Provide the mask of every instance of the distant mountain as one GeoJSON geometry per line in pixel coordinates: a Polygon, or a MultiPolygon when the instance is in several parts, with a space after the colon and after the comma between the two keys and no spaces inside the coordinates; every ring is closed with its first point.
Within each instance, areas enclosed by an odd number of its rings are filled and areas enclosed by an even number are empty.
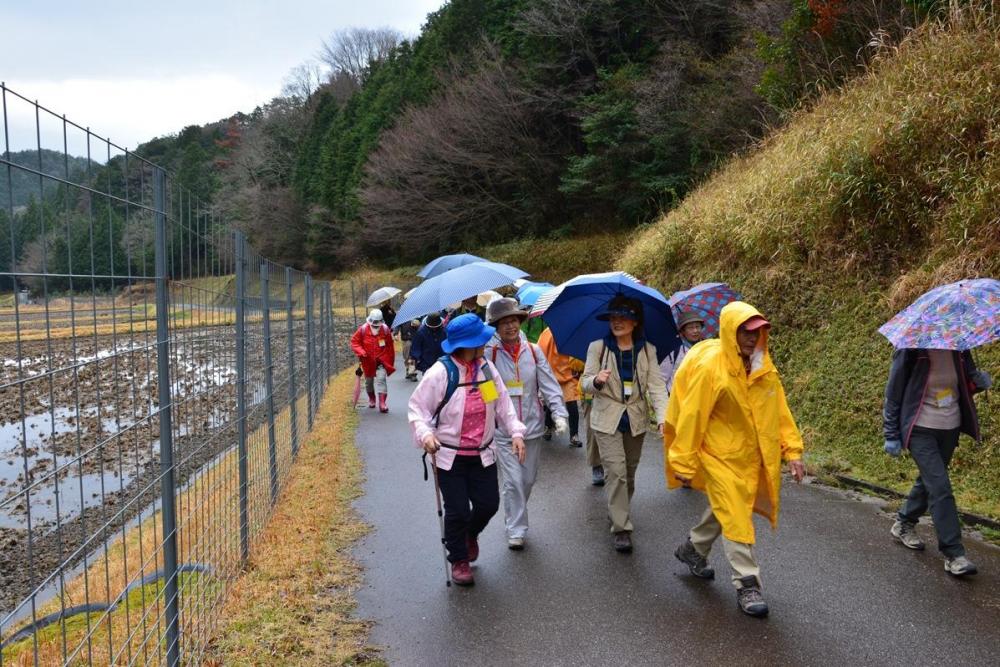
{"type": "MultiPolygon", "coordinates": [[[[0,165],[0,210],[7,210],[11,199],[15,208],[27,205],[31,198],[37,200],[48,197],[56,192],[56,183],[50,179],[45,179],[41,191],[37,174],[11,168],[10,189],[8,186],[7,165],[0,165]]],[[[41,168],[39,168],[39,152],[35,149],[10,153],[10,161],[14,164],[23,166],[50,176],[65,178],[68,170],[70,176],[69,180],[79,182],[81,175],[87,170],[87,158],[71,156],[65,159],[63,153],[46,149],[41,149],[41,168]]]]}

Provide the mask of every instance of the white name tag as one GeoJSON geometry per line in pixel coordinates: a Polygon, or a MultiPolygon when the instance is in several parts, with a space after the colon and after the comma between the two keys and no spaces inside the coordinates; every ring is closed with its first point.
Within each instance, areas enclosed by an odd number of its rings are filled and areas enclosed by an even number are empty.
{"type": "Polygon", "coordinates": [[[633,392],[633,381],[626,381],[623,383],[624,395],[626,398],[631,396],[633,392]]]}
{"type": "Polygon", "coordinates": [[[524,393],[523,382],[516,381],[512,381],[507,384],[508,392],[510,396],[515,397],[521,397],[524,393]]]}

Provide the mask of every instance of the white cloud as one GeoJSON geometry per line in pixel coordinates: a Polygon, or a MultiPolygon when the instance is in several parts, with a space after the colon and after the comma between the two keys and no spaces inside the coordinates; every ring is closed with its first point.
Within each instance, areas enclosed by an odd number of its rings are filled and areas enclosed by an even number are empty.
{"type": "MultiPolygon", "coordinates": [[[[227,74],[206,74],[157,79],[118,79],[16,80],[7,82],[7,87],[54,112],[125,148],[134,149],[138,144],[158,136],[175,133],[188,125],[217,121],[239,111],[249,112],[255,107],[269,101],[280,92],[280,81],[265,87],[256,82],[249,82],[227,74]]],[[[35,114],[32,106],[7,94],[7,120],[11,151],[37,147],[35,114]]],[[[42,112],[39,123],[42,147],[61,151],[63,147],[62,120],[42,112]]],[[[67,141],[68,153],[82,156],[86,151],[85,133],[69,128],[67,141]]],[[[97,141],[91,141],[91,152],[99,159],[97,141]]]]}

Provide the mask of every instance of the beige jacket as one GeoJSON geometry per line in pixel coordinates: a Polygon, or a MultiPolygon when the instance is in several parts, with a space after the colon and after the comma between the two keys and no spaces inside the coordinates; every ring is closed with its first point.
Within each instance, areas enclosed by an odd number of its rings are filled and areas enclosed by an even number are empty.
{"type": "Polygon", "coordinates": [[[603,340],[598,340],[591,343],[588,349],[586,364],[581,381],[583,391],[594,396],[589,425],[597,432],[611,434],[616,432],[623,413],[627,408],[632,435],[639,435],[647,431],[649,416],[648,410],[652,407],[658,423],[663,421],[667,403],[666,386],[657,363],[655,347],[647,342],[637,356],[633,394],[626,400],[623,394],[623,385],[618,369],[614,352],[607,348],[603,340]],[[598,389],[594,386],[594,380],[599,371],[605,368],[611,369],[611,374],[604,386],[598,389]]]}

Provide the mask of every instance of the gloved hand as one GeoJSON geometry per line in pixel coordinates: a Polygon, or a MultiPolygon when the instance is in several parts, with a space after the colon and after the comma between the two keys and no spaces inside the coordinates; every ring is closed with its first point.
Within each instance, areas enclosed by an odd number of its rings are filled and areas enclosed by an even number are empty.
{"type": "Polygon", "coordinates": [[[566,419],[561,417],[556,417],[554,420],[555,427],[554,432],[557,435],[562,435],[567,433],[569,429],[568,423],[566,419]]]}
{"type": "Polygon", "coordinates": [[[897,457],[901,454],[902,448],[902,444],[900,440],[886,440],[884,446],[884,451],[891,456],[897,457]]]}
{"type": "Polygon", "coordinates": [[[978,369],[971,375],[971,379],[976,386],[977,390],[982,391],[990,389],[992,385],[992,379],[989,373],[984,370],[978,369]]]}
{"type": "Polygon", "coordinates": [[[355,375],[359,377],[363,375],[363,371],[361,366],[359,365],[355,371],[355,375]]]}

